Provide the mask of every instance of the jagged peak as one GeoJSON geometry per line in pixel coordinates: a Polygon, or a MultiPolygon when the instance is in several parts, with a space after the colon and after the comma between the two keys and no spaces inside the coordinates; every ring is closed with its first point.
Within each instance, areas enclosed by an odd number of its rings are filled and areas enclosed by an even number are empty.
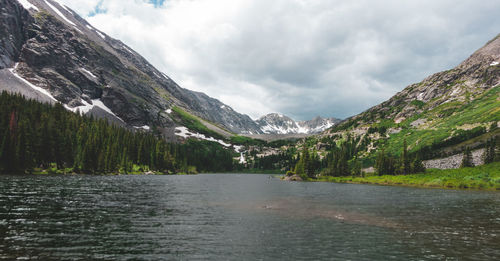
{"type": "Polygon", "coordinates": [[[314,117],[312,120],[304,121],[296,121],[289,117],[279,113],[270,113],[259,118],[256,122],[261,128],[262,132],[269,134],[311,134],[318,133],[327,129],[335,124],[339,122],[339,120],[332,118],[323,118],[319,116],[314,117]]]}

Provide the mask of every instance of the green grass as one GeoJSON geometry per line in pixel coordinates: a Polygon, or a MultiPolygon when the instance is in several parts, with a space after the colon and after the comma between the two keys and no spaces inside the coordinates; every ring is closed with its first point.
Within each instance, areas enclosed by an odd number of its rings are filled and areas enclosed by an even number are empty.
{"type": "Polygon", "coordinates": [[[420,109],[424,107],[425,106],[425,102],[418,100],[412,100],[410,104],[415,106],[420,109]]]}
{"type": "Polygon", "coordinates": [[[379,176],[357,177],[321,177],[316,181],[322,181],[342,183],[370,184],[391,185],[396,185],[422,187],[461,189],[499,190],[500,190],[500,162],[496,162],[490,164],[479,166],[472,168],[453,169],[445,170],[431,169],[424,173],[409,175],[389,175],[379,176]]]}
{"type": "MultiPolygon", "coordinates": [[[[500,121],[500,101],[498,98],[500,95],[500,86],[497,86],[470,102],[449,102],[441,105],[433,109],[414,116],[404,121],[398,125],[404,129],[400,132],[395,134],[391,134],[389,138],[382,142],[386,151],[395,155],[399,155],[402,150],[403,142],[406,138],[410,151],[415,151],[425,146],[431,145],[434,142],[438,143],[449,138],[457,129],[457,127],[469,124],[482,124],[489,127],[489,122],[500,121]],[[410,128],[410,123],[420,118],[423,119],[433,119],[432,123],[425,129],[410,128]]],[[[387,119],[377,125],[391,126],[387,119]]]]}
{"type": "Polygon", "coordinates": [[[262,145],[266,144],[266,142],[262,140],[258,139],[255,139],[248,137],[237,135],[233,135],[235,136],[231,136],[230,139],[231,144],[238,145],[262,145]]]}
{"type": "Polygon", "coordinates": [[[252,169],[245,169],[241,170],[234,170],[228,173],[231,174],[275,174],[277,175],[282,174],[282,171],[278,169],[270,170],[252,169]]]}

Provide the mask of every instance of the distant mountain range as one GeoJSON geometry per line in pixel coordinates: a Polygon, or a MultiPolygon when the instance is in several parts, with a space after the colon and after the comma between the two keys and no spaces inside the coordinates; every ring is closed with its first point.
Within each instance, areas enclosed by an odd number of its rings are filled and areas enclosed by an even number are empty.
{"type": "Polygon", "coordinates": [[[318,116],[311,120],[307,121],[296,121],[287,116],[281,114],[275,113],[270,113],[256,120],[257,125],[258,125],[263,133],[268,134],[316,134],[322,132],[336,124],[341,120],[334,118],[322,118],[318,116]]]}

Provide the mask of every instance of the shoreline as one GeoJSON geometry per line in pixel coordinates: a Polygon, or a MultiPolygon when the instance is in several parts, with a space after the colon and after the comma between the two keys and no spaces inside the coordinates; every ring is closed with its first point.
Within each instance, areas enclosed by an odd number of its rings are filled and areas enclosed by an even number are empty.
{"type": "Polygon", "coordinates": [[[319,179],[315,180],[309,180],[305,182],[325,182],[341,184],[364,185],[384,186],[401,187],[431,189],[444,189],[448,190],[469,191],[499,191],[500,193],[500,188],[494,188],[466,187],[461,187],[445,186],[437,185],[429,184],[431,185],[397,183],[389,183],[391,182],[384,183],[365,181],[358,181],[360,182],[352,181],[334,181],[322,180],[319,179]]]}
{"type": "Polygon", "coordinates": [[[468,168],[440,170],[436,169],[431,169],[423,173],[407,175],[389,175],[360,177],[352,176],[339,177],[323,176],[314,179],[308,178],[305,182],[326,182],[350,184],[361,184],[387,186],[394,186],[443,189],[469,190],[492,191],[500,191],[500,161],[494,163],[468,168]]]}

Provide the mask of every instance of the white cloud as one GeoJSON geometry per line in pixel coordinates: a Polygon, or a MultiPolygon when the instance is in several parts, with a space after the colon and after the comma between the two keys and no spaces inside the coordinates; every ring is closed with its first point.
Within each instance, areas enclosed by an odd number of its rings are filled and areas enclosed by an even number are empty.
{"type": "Polygon", "coordinates": [[[265,113],[277,111],[299,119],[311,118],[316,115],[346,117],[362,111],[388,98],[411,83],[419,81],[431,73],[453,67],[498,33],[500,2],[496,1],[406,1],[382,1],[282,0],[167,0],[162,7],[156,8],[146,0],[60,0],[89,20],[92,25],[129,45],[185,88],[204,92],[255,118],[265,113]],[[88,16],[98,6],[107,12],[88,16]]]}

